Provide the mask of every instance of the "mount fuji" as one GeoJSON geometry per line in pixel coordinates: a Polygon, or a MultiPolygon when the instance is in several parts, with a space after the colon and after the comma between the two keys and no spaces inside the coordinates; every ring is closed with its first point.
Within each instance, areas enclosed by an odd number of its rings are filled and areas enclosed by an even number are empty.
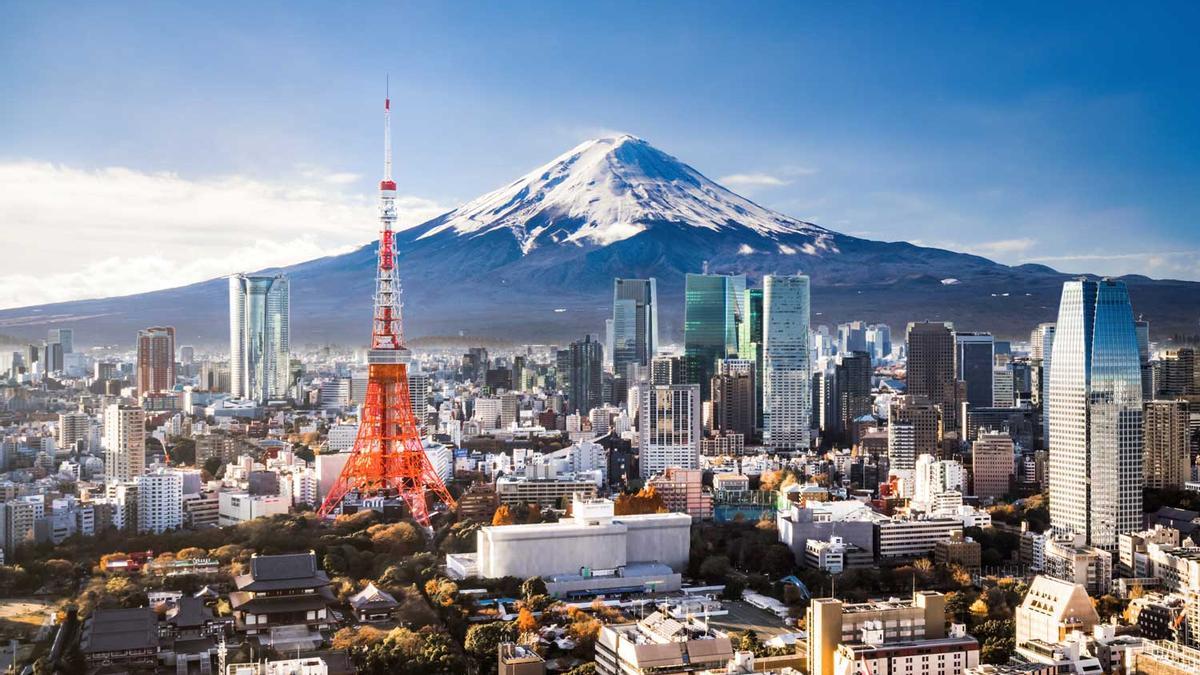
{"type": "MultiPolygon", "coordinates": [[[[710,180],[690,166],[635,137],[622,135],[587,141],[511,183],[418,226],[396,233],[398,262],[404,292],[406,332],[411,338],[466,335],[538,343],[558,342],[600,332],[610,311],[613,277],[658,278],[661,327],[664,341],[682,339],[683,281],[687,272],[743,273],[756,283],[763,275],[805,273],[812,278],[813,325],[860,319],[891,324],[896,331],[912,320],[951,320],[962,329],[989,330],[1003,337],[1024,338],[1036,323],[1055,320],[1062,281],[1073,277],[1040,265],[1006,266],[978,256],[898,242],[881,242],[849,236],[766,209],[710,180]]],[[[44,337],[47,326],[75,327],[77,340],[86,344],[129,343],[136,329],[149,325],[175,325],[179,343],[222,346],[227,339],[227,285],[223,278],[131,296],[69,302],[0,311],[0,332],[28,338],[44,337]]],[[[293,344],[361,344],[369,336],[376,243],[352,251],[283,268],[291,279],[293,344]]],[[[1200,283],[1126,276],[1136,312],[1150,319],[1155,338],[1194,332],[1200,311],[1200,283]]]]}

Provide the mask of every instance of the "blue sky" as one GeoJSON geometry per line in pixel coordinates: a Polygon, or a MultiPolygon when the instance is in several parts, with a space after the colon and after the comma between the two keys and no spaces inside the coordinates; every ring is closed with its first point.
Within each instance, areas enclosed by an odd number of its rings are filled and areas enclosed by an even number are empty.
{"type": "Polygon", "coordinates": [[[89,255],[66,269],[49,262],[60,241],[28,235],[29,253],[0,275],[0,307],[93,295],[174,285],[244,268],[291,262],[362,243],[372,237],[372,190],[379,171],[380,102],[385,72],[391,75],[397,168],[407,223],[414,223],[507,182],[587,138],[614,131],[634,133],[768,207],[850,234],[963,249],[1009,263],[1036,261],[1066,270],[1200,279],[1200,75],[1200,5],[1156,3],[1151,10],[1077,3],[621,3],[115,3],[4,3],[0,10],[0,229],[13,236],[55,228],[89,255]]]}

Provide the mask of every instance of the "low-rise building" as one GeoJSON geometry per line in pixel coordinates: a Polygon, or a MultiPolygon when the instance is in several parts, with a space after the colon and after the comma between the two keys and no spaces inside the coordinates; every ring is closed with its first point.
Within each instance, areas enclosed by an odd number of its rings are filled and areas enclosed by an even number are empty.
{"type": "Polygon", "coordinates": [[[597,592],[678,590],[681,583],[680,575],[688,561],[691,519],[685,514],[672,513],[614,516],[613,502],[606,499],[587,499],[577,495],[572,504],[572,517],[551,523],[482,527],[477,534],[477,552],[473,554],[451,554],[447,556],[447,569],[451,576],[461,578],[476,575],[486,578],[539,576],[543,578],[551,595],[560,596],[597,592]]]}
{"type": "Polygon", "coordinates": [[[658,673],[693,673],[722,672],[735,654],[729,637],[693,621],[679,621],[657,611],[635,623],[602,626],[596,641],[595,663],[597,675],[634,675],[658,673]]]}
{"type": "Polygon", "coordinates": [[[220,492],[219,503],[218,522],[221,527],[231,526],[257,518],[289,513],[290,500],[282,498],[277,495],[253,495],[247,492],[220,492]]]}
{"type": "Polygon", "coordinates": [[[869,673],[920,673],[924,675],[959,675],[964,669],[979,665],[980,645],[976,639],[966,634],[965,625],[953,624],[947,637],[890,641],[884,640],[885,631],[881,620],[864,623],[857,640],[843,643],[838,646],[834,658],[834,673],[840,674],[869,673]]]}
{"type": "Polygon", "coordinates": [[[1150,565],[1148,547],[1151,544],[1170,547],[1176,547],[1180,545],[1181,537],[1179,530],[1161,525],[1156,525],[1149,529],[1138,532],[1121,533],[1118,537],[1118,564],[1120,573],[1125,576],[1140,577],[1149,576],[1150,565]]]}
{"type": "Polygon", "coordinates": [[[954,564],[960,565],[969,570],[978,570],[981,565],[981,544],[968,537],[964,537],[961,533],[956,533],[949,539],[936,542],[933,553],[934,563],[939,566],[944,566],[954,564]]]}
{"type": "Polygon", "coordinates": [[[1070,582],[1083,585],[1089,594],[1096,597],[1109,593],[1112,587],[1113,569],[1112,554],[1102,549],[1083,545],[1081,539],[1070,541],[1052,539],[1046,542],[1045,549],[1043,570],[1045,574],[1070,582]]]}
{"type": "MultiPolygon", "coordinates": [[[[945,595],[932,591],[917,591],[910,600],[891,599],[849,604],[835,598],[816,598],[812,600],[807,611],[808,642],[807,663],[809,675],[833,675],[841,672],[836,669],[838,650],[844,644],[859,642],[867,625],[876,631],[871,634],[871,642],[877,645],[918,642],[947,639],[945,624],[945,595]]],[[[891,658],[896,655],[880,652],[881,657],[891,658]]],[[[843,654],[843,664],[851,657],[843,654]]]]}
{"type": "Polygon", "coordinates": [[[318,567],[315,553],[275,555],[256,555],[251,558],[247,572],[234,578],[237,590],[229,595],[235,622],[235,629],[248,636],[257,636],[261,644],[274,646],[278,649],[314,648],[323,642],[322,632],[331,626],[329,607],[334,601],[328,576],[318,567]]]}
{"type": "Polygon", "coordinates": [[[1015,641],[1018,646],[1032,640],[1038,640],[1051,645],[1062,642],[1073,631],[1088,632],[1100,622],[1099,616],[1083,585],[1048,576],[1039,576],[1034,579],[1021,605],[1015,612],[1015,641]]]}
{"type": "Polygon", "coordinates": [[[80,648],[90,669],[98,669],[102,667],[117,667],[129,670],[147,669],[152,670],[157,666],[160,647],[157,615],[151,607],[126,609],[114,609],[96,608],[84,622],[81,635],[80,648]]]}
{"type": "Polygon", "coordinates": [[[878,522],[875,527],[875,552],[877,560],[883,562],[916,558],[930,554],[938,542],[948,540],[957,535],[961,537],[963,530],[962,520],[952,518],[909,518],[895,517],[878,522]]]}

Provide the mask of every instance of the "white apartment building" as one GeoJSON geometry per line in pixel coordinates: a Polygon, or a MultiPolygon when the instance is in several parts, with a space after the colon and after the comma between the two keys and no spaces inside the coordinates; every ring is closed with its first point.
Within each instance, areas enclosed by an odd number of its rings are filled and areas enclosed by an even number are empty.
{"type": "Polygon", "coordinates": [[[702,435],[702,419],[699,384],[667,385],[643,385],[640,392],[641,400],[639,407],[639,449],[641,476],[645,478],[660,474],[670,467],[699,469],[699,448],[702,435]]]}
{"type": "Polygon", "coordinates": [[[180,528],[183,524],[183,476],[177,472],[161,470],[155,473],[138,476],[135,480],[138,492],[137,507],[138,516],[137,525],[138,532],[160,533],[180,528]]]}

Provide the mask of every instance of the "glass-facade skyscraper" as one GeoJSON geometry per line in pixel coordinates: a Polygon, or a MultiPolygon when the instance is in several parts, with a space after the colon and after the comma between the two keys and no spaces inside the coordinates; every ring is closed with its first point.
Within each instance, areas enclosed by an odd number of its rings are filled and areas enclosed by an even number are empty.
{"type": "Polygon", "coordinates": [[[614,280],[611,349],[613,371],[617,376],[628,377],[628,367],[631,363],[647,368],[658,351],[658,309],[656,279],[624,279],[618,278],[614,280]]]}
{"type": "Polygon", "coordinates": [[[1143,474],[1143,418],[1140,359],[1133,314],[1125,283],[1108,279],[1097,281],[1083,279],[1064,283],[1053,343],[1047,409],[1049,424],[1049,490],[1051,525],[1055,532],[1083,535],[1088,545],[1115,551],[1118,534],[1137,530],[1141,527],[1143,474]]]}
{"type": "Polygon", "coordinates": [[[764,277],[764,437],[764,443],[782,450],[808,450],[811,438],[812,396],[812,378],[809,348],[810,300],[809,278],[805,275],[764,277]]]}
{"type": "Polygon", "coordinates": [[[231,395],[235,398],[244,398],[260,402],[285,397],[290,383],[290,294],[288,278],[284,275],[252,275],[238,274],[229,277],[231,395]]]}
{"type": "Polygon", "coordinates": [[[715,372],[717,360],[738,356],[738,334],[741,317],[741,303],[746,287],[746,279],[743,275],[686,274],[685,283],[684,347],[689,370],[687,382],[701,384],[703,400],[709,397],[709,380],[715,372]]]}
{"type": "Polygon", "coordinates": [[[966,400],[972,408],[990,407],[993,402],[993,388],[995,353],[994,337],[990,333],[957,332],[955,336],[956,348],[956,361],[957,379],[965,383],[966,400]]]}
{"type": "Polygon", "coordinates": [[[741,359],[753,361],[755,369],[754,375],[756,404],[756,428],[763,428],[763,382],[764,378],[763,335],[763,288],[749,288],[744,291],[742,307],[743,314],[739,326],[739,354],[741,359]]]}

